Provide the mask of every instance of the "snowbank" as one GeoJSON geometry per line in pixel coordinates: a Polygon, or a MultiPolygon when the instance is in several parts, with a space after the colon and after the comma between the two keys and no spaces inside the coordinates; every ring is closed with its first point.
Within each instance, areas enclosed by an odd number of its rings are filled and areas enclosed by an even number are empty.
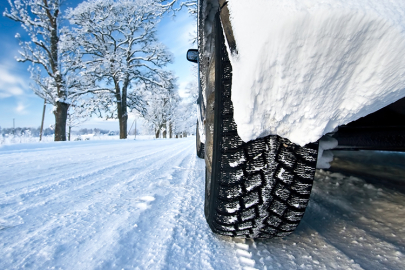
{"type": "Polygon", "coordinates": [[[277,134],[301,145],[318,140],[322,135],[332,131],[339,125],[348,123],[373,112],[405,96],[405,0],[315,0],[311,1],[293,0],[278,1],[257,0],[253,6],[251,1],[233,0],[228,3],[238,54],[230,56],[233,67],[233,88],[232,99],[235,110],[234,115],[240,137],[245,141],[272,134],[277,134]]]}

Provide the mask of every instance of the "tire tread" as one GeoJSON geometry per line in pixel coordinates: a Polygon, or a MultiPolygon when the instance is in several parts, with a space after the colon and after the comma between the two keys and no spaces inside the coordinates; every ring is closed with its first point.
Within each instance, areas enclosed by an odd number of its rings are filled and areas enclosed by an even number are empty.
{"type": "Polygon", "coordinates": [[[222,78],[220,122],[221,129],[220,152],[218,160],[220,164],[217,179],[218,196],[213,200],[215,213],[210,215],[208,222],[214,232],[222,235],[246,238],[263,238],[282,237],[292,233],[299,223],[303,215],[308,202],[315,170],[317,154],[317,145],[313,144],[303,147],[293,144],[289,140],[273,135],[247,142],[243,142],[237,133],[237,126],[233,118],[233,112],[234,108],[231,99],[232,67],[223,42],[221,57],[223,71],[222,78]]]}

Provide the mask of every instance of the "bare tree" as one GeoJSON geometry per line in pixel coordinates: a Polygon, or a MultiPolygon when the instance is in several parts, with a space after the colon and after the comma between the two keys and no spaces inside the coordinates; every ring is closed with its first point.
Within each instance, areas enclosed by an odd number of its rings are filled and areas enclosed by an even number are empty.
{"type": "Polygon", "coordinates": [[[77,58],[72,62],[93,85],[92,91],[97,98],[92,99],[90,109],[102,116],[109,118],[118,118],[120,130],[120,139],[127,138],[127,129],[128,109],[139,111],[142,115],[146,108],[146,103],[143,99],[143,90],[151,86],[171,88],[173,77],[170,72],[165,71],[163,67],[171,61],[171,56],[163,45],[158,42],[155,33],[159,18],[169,9],[171,5],[161,5],[162,1],[152,0],[92,0],[81,3],[77,8],[68,10],[67,17],[72,25],[72,29],[66,32],[63,38],[64,49],[73,51],[77,58]]]}

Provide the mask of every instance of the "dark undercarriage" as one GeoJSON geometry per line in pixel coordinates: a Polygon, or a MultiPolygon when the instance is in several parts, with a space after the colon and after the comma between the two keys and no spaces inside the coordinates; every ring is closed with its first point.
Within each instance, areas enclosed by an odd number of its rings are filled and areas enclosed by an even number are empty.
{"type": "Polygon", "coordinates": [[[346,125],[340,126],[337,131],[332,136],[338,140],[338,147],[335,149],[354,150],[372,150],[395,151],[405,151],[405,97],[396,102],[378,111],[357,120],[346,125]]]}

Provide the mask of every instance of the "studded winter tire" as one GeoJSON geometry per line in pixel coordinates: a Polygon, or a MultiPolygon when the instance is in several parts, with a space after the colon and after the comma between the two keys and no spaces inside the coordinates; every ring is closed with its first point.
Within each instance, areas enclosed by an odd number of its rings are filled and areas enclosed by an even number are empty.
{"type": "Polygon", "coordinates": [[[237,134],[237,127],[233,118],[233,107],[231,99],[232,68],[228,56],[224,41],[223,32],[217,14],[214,26],[215,49],[211,58],[207,73],[208,80],[207,84],[206,136],[205,152],[206,170],[205,216],[212,231],[221,235],[246,238],[269,238],[277,236],[285,236],[293,232],[302,218],[309,199],[316,167],[317,145],[313,144],[302,147],[292,143],[288,140],[277,136],[269,136],[244,143],[237,134]]]}

